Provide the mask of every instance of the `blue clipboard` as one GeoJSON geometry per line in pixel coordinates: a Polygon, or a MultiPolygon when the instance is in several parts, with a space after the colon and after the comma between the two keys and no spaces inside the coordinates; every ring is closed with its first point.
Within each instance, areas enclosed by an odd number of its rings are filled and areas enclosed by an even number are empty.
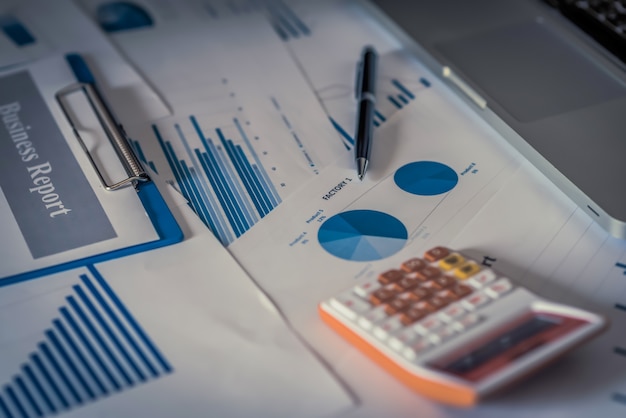
{"type": "Polygon", "coordinates": [[[156,186],[144,170],[131,147],[123,128],[116,120],[97,88],[95,80],[84,59],[79,54],[69,54],[65,57],[79,83],[60,91],[56,96],[58,102],[63,112],[70,123],[79,142],[96,172],[103,186],[112,193],[117,189],[123,187],[134,187],[137,195],[151,221],[158,238],[155,240],[109,251],[95,255],[56,264],[6,277],[0,278],[0,287],[5,286],[26,280],[33,279],[67,270],[97,263],[177,243],[183,240],[183,235],[182,231],[156,186]],[[86,94],[91,106],[128,174],[128,177],[114,184],[107,184],[97,165],[82,140],[70,115],[63,104],[63,96],[81,90],[86,94]]]}

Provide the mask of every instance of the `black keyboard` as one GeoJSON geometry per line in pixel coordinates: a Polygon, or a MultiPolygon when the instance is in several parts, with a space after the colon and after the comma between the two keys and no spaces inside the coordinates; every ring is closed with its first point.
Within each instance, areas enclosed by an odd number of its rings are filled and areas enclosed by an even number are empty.
{"type": "Polygon", "coordinates": [[[626,0],[547,0],[551,5],[558,8],[560,12],[615,55],[621,60],[626,63],[626,0]]]}

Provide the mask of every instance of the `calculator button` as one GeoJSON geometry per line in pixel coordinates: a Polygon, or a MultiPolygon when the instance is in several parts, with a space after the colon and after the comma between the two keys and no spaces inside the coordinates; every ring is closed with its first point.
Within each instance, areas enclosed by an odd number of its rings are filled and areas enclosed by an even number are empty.
{"type": "Polygon", "coordinates": [[[424,254],[424,258],[430,262],[432,262],[437,261],[449,255],[450,254],[450,250],[448,248],[439,246],[440,247],[436,247],[429,250],[424,254]]]}
{"type": "Polygon", "coordinates": [[[449,287],[454,285],[458,283],[454,278],[444,275],[433,280],[438,283],[443,287],[449,287]]]}
{"type": "Polygon", "coordinates": [[[409,308],[415,301],[411,296],[411,294],[407,293],[401,295],[394,299],[388,302],[385,306],[385,311],[388,315],[392,315],[405,310],[409,308]]]}
{"type": "Polygon", "coordinates": [[[400,315],[402,323],[406,326],[410,325],[427,316],[429,312],[419,309],[413,305],[407,310],[400,315]]]}
{"type": "Polygon", "coordinates": [[[389,300],[393,297],[400,293],[400,291],[397,287],[393,285],[387,285],[382,287],[371,294],[369,300],[374,305],[379,305],[389,300]]]}
{"type": "Polygon", "coordinates": [[[427,289],[434,292],[434,291],[438,291],[443,289],[443,286],[436,281],[434,280],[429,280],[429,281],[422,283],[421,287],[425,289],[427,289]]]}
{"type": "Polygon", "coordinates": [[[477,289],[479,289],[492,282],[497,278],[496,274],[493,270],[489,269],[485,269],[473,276],[467,281],[467,283],[477,289]]]}
{"type": "Polygon", "coordinates": [[[372,329],[375,324],[382,321],[388,317],[385,311],[385,306],[381,305],[369,311],[364,313],[358,318],[357,322],[360,327],[368,331],[372,329]]]}
{"type": "Polygon", "coordinates": [[[367,311],[371,308],[370,304],[366,301],[358,297],[351,292],[331,299],[329,301],[330,306],[336,310],[345,317],[351,320],[355,320],[359,314],[367,311]]]}
{"type": "Polygon", "coordinates": [[[389,318],[385,321],[381,323],[373,329],[373,333],[379,340],[383,341],[387,339],[390,334],[400,329],[404,326],[397,315],[389,318]]]}
{"type": "Polygon", "coordinates": [[[477,315],[472,313],[465,316],[461,318],[456,322],[451,325],[458,331],[465,331],[473,327],[482,321],[483,318],[477,315]]]}
{"type": "Polygon", "coordinates": [[[416,331],[411,328],[405,328],[392,336],[387,342],[387,345],[394,350],[399,352],[404,349],[407,345],[412,343],[416,341],[419,337],[416,331]]]}
{"type": "Polygon", "coordinates": [[[430,316],[418,323],[414,328],[417,332],[423,335],[427,335],[443,326],[445,324],[441,320],[434,316],[430,316]]]}
{"type": "Polygon", "coordinates": [[[481,268],[478,264],[473,261],[469,261],[459,266],[453,270],[453,275],[459,279],[464,280],[474,275],[479,272],[481,268]]]}
{"type": "Polygon", "coordinates": [[[417,258],[411,258],[403,263],[401,266],[404,271],[409,272],[414,272],[420,270],[428,265],[427,264],[423,259],[417,258]]]}
{"type": "Polygon", "coordinates": [[[469,296],[465,298],[461,301],[462,306],[469,310],[475,310],[489,303],[492,300],[485,293],[481,292],[480,293],[476,293],[469,296]]]}
{"type": "Polygon", "coordinates": [[[422,287],[414,288],[411,292],[411,294],[415,296],[416,301],[423,300],[428,298],[435,292],[432,290],[427,288],[422,287]]]}
{"type": "Polygon", "coordinates": [[[443,310],[437,316],[442,320],[446,322],[452,322],[464,316],[467,312],[465,308],[459,303],[454,304],[449,306],[443,310]]]}
{"type": "Polygon", "coordinates": [[[457,253],[453,253],[440,260],[438,264],[442,270],[447,271],[452,269],[460,265],[465,262],[465,258],[457,253]]]}
{"type": "Polygon", "coordinates": [[[469,286],[462,284],[457,284],[457,285],[450,288],[448,289],[455,294],[458,299],[463,298],[472,293],[473,289],[469,286]]]}
{"type": "Polygon", "coordinates": [[[424,353],[432,347],[432,343],[427,339],[420,339],[415,342],[408,347],[407,347],[401,352],[405,358],[410,361],[415,361],[418,355],[424,353]]]}
{"type": "Polygon", "coordinates": [[[370,294],[377,290],[381,287],[377,280],[371,280],[355,287],[353,291],[356,295],[364,299],[369,299],[370,294]]]}
{"type": "Polygon", "coordinates": [[[431,343],[435,345],[440,344],[448,340],[454,336],[457,332],[452,326],[448,326],[430,334],[428,337],[431,343]]]}
{"type": "Polygon", "coordinates": [[[497,298],[510,291],[513,287],[512,283],[506,278],[503,278],[491,284],[485,288],[484,292],[488,295],[493,298],[497,298]]]}
{"type": "Polygon", "coordinates": [[[378,280],[382,285],[386,285],[397,281],[404,277],[405,273],[404,271],[396,269],[392,269],[385,272],[379,275],[378,280]]]}
{"type": "Polygon", "coordinates": [[[426,267],[422,269],[419,271],[415,272],[417,278],[421,280],[422,281],[427,281],[432,280],[442,275],[442,274],[441,270],[433,266],[426,266],[426,267]]]}
{"type": "Polygon", "coordinates": [[[428,303],[429,303],[437,310],[449,305],[452,301],[453,300],[437,295],[435,295],[428,299],[428,303]]]}
{"type": "Polygon", "coordinates": [[[430,299],[426,299],[428,300],[423,300],[416,303],[413,306],[419,309],[428,313],[430,313],[434,312],[439,309],[434,305],[434,304],[430,302],[430,299]]]}
{"type": "Polygon", "coordinates": [[[410,274],[406,274],[403,278],[399,280],[396,284],[404,290],[412,289],[413,288],[417,286],[421,281],[422,280],[418,279],[415,273],[408,273],[410,274]]]}

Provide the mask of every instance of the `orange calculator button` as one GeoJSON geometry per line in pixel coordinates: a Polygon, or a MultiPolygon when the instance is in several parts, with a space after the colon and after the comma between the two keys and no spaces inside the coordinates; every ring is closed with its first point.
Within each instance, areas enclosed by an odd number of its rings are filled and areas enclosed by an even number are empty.
{"type": "Polygon", "coordinates": [[[428,266],[416,272],[415,273],[416,277],[423,281],[426,281],[434,279],[438,277],[442,274],[441,271],[437,268],[432,266],[428,266]]]}
{"type": "Polygon", "coordinates": [[[429,250],[424,254],[424,258],[430,262],[438,261],[439,260],[445,257],[450,254],[450,250],[448,248],[439,246],[429,250]]]}
{"type": "Polygon", "coordinates": [[[425,267],[426,267],[427,263],[422,259],[415,257],[417,258],[412,258],[402,263],[401,268],[406,271],[409,272],[414,272],[420,270],[425,267]]]}
{"type": "Polygon", "coordinates": [[[401,270],[396,269],[392,269],[380,274],[378,278],[379,283],[383,284],[384,285],[395,282],[403,278],[405,274],[405,272],[401,270]]]}

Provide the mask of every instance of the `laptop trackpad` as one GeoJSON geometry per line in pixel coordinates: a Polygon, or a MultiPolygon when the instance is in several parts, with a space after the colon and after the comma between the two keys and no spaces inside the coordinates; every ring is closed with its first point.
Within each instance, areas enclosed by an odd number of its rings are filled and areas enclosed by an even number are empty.
{"type": "Polygon", "coordinates": [[[623,96],[626,91],[625,86],[604,71],[549,28],[537,21],[532,21],[501,28],[438,44],[436,48],[458,68],[464,76],[478,85],[490,99],[497,102],[512,116],[521,122],[528,122],[585,107],[623,96]]]}

